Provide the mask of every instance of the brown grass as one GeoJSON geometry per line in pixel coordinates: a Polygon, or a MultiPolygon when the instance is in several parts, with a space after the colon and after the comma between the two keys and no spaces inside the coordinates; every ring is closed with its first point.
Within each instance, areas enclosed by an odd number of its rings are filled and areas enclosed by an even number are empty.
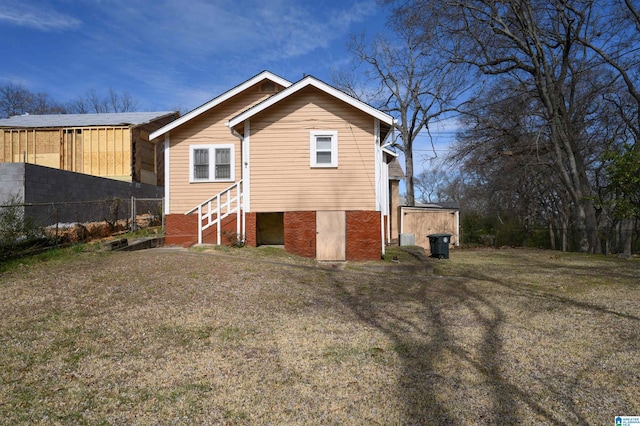
{"type": "Polygon", "coordinates": [[[278,251],[237,250],[193,252],[160,250],[125,253],[76,253],[74,257],[23,266],[0,275],[0,422],[4,424],[577,424],[612,424],[615,415],[640,415],[640,261],[532,250],[453,250],[450,260],[434,261],[435,275],[367,270],[361,266],[340,271],[316,265],[278,251]]]}

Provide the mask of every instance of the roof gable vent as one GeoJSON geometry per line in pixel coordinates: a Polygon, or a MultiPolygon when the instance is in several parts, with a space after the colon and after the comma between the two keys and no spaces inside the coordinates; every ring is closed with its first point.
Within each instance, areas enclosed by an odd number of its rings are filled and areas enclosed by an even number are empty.
{"type": "Polygon", "coordinates": [[[260,86],[260,92],[267,93],[273,93],[277,91],[277,87],[275,83],[273,81],[267,80],[263,82],[262,82],[260,86]]]}

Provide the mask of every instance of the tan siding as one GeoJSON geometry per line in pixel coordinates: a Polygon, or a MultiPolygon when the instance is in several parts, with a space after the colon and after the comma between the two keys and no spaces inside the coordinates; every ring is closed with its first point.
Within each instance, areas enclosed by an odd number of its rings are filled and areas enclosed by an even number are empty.
{"type": "Polygon", "coordinates": [[[372,117],[313,88],[308,88],[253,118],[251,122],[251,209],[256,212],[321,210],[375,210],[375,155],[372,117]],[[310,168],[310,134],[312,130],[338,131],[338,168],[310,168]]]}
{"type": "Polygon", "coordinates": [[[233,184],[231,182],[209,183],[189,183],[189,149],[190,145],[207,144],[233,144],[235,148],[235,176],[236,182],[242,178],[242,156],[240,140],[231,134],[231,130],[224,124],[231,118],[269,96],[271,93],[259,93],[258,85],[250,88],[238,95],[196,118],[173,130],[170,135],[171,146],[170,151],[170,171],[169,175],[170,193],[170,214],[182,214],[233,184]]]}

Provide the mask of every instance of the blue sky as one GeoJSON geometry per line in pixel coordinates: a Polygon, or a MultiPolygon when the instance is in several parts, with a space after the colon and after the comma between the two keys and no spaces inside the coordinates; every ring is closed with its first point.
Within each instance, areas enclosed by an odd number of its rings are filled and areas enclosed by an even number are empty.
{"type": "MultiPolygon", "coordinates": [[[[136,100],[139,111],[180,110],[185,113],[264,70],[268,70],[295,82],[308,73],[331,84],[333,71],[348,67],[351,57],[345,48],[350,34],[365,32],[370,35],[384,31],[388,12],[374,0],[81,0],[0,0],[0,50],[4,59],[0,62],[0,83],[10,81],[24,85],[31,92],[46,92],[61,103],[84,95],[89,89],[104,94],[110,87],[119,92],[127,92],[136,100]]],[[[423,159],[433,156],[428,139],[424,136],[419,139],[414,156],[417,173],[429,163],[423,159]]],[[[451,138],[450,125],[433,129],[439,157],[444,155],[451,138]]]]}
{"type": "Polygon", "coordinates": [[[363,30],[371,34],[384,30],[386,12],[374,1],[222,0],[1,0],[0,5],[0,51],[4,52],[0,68],[0,82],[11,81],[20,83],[33,92],[43,91],[62,102],[85,94],[87,90],[94,89],[100,93],[110,88],[128,92],[137,100],[139,110],[192,109],[265,69],[295,82],[307,73],[331,83],[331,72],[348,64],[350,57],[345,47],[349,35],[363,30]]]}

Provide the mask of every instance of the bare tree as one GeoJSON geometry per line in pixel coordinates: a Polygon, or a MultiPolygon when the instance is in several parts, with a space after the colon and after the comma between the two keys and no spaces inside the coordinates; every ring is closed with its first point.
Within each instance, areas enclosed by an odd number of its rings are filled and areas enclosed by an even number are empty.
{"type": "Polygon", "coordinates": [[[349,47],[357,62],[357,66],[362,68],[363,82],[356,82],[342,74],[333,79],[337,85],[352,95],[372,104],[396,118],[395,129],[399,134],[393,145],[401,150],[405,158],[406,190],[406,204],[411,206],[415,204],[414,183],[414,161],[413,154],[414,142],[419,133],[425,130],[434,119],[455,110],[457,99],[467,90],[463,74],[454,64],[442,60],[435,52],[425,48],[425,35],[417,32],[415,27],[396,22],[392,24],[394,39],[380,35],[368,42],[364,36],[353,37],[349,47]]]}
{"type": "Polygon", "coordinates": [[[17,115],[21,115],[29,112],[29,110],[32,94],[23,86],[19,84],[9,82],[0,86],[0,114],[4,117],[9,117],[17,115]]]}
{"type": "Polygon", "coordinates": [[[65,109],[47,94],[42,92],[34,93],[31,92],[23,86],[19,84],[8,82],[0,86],[0,116],[4,117],[8,117],[25,114],[58,114],[65,113],[65,109]]]}
{"type": "Polygon", "coordinates": [[[32,95],[30,104],[29,113],[42,115],[43,114],[66,114],[66,109],[49,95],[43,92],[39,92],[32,95]]]}
{"type": "Polygon", "coordinates": [[[637,3],[630,0],[615,0],[596,9],[591,19],[597,23],[600,30],[595,34],[584,33],[580,40],[587,47],[597,54],[618,78],[617,84],[619,89],[610,93],[605,100],[613,106],[612,112],[619,117],[622,123],[615,133],[615,139],[606,155],[608,179],[613,197],[605,203],[612,211],[612,215],[619,223],[623,254],[630,257],[632,249],[632,234],[635,221],[640,215],[640,130],[640,49],[637,44],[640,33],[640,9],[637,3]]]}
{"type": "Polygon", "coordinates": [[[589,18],[594,8],[594,0],[507,0],[498,2],[493,0],[416,0],[402,3],[396,12],[405,18],[407,25],[415,25],[431,34],[435,31],[442,42],[431,47],[446,51],[451,61],[470,64],[490,79],[499,76],[510,79],[534,95],[553,159],[554,170],[573,203],[573,220],[580,233],[580,251],[598,252],[600,248],[592,189],[587,169],[588,160],[582,143],[585,139],[580,130],[575,128],[576,108],[581,107],[577,100],[584,72],[596,66],[595,56],[583,49],[580,38],[599,30],[589,18]]]}
{"type": "Polygon", "coordinates": [[[136,111],[137,107],[137,103],[128,92],[124,92],[120,93],[110,87],[106,95],[102,96],[94,89],[90,89],[86,91],[84,96],[79,97],[68,103],[68,111],[81,114],[92,113],[103,113],[126,112],[136,111]]]}

